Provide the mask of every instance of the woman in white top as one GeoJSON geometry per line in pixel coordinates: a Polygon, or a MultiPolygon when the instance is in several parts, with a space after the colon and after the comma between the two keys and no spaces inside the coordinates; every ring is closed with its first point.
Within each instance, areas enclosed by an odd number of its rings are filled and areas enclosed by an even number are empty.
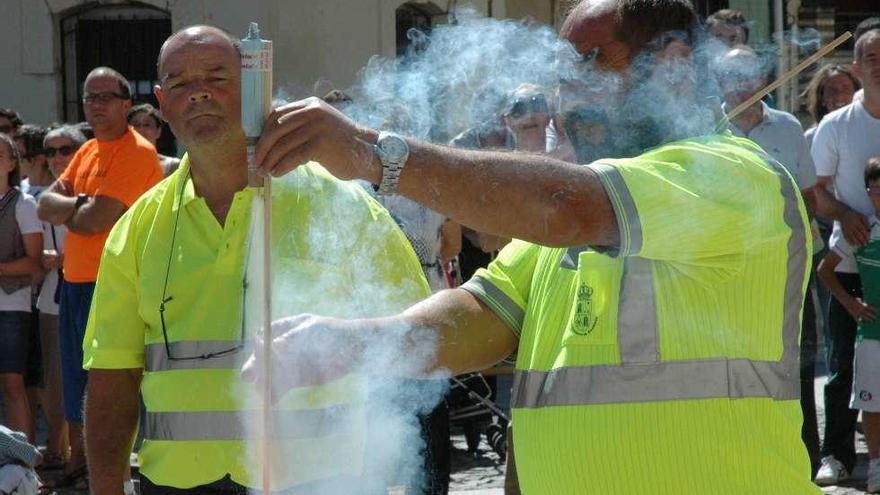
{"type": "Polygon", "coordinates": [[[0,385],[6,406],[6,416],[3,422],[12,429],[24,432],[32,435],[34,422],[29,409],[24,380],[31,326],[31,278],[42,271],[40,259],[42,240],[42,228],[36,214],[36,203],[32,197],[19,191],[21,158],[14,142],[7,135],[0,135],[0,385]]]}

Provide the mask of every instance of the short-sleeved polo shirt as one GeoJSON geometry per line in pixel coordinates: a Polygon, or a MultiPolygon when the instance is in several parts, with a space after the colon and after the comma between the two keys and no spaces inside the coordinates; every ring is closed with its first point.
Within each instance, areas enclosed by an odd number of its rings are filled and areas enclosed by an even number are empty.
{"type": "Polygon", "coordinates": [[[731,125],[731,132],[736,136],[745,137],[753,141],[783,165],[795,179],[799,188],[803,190],[815,186],[817,179],[816,170],[803,129],[799,121],[792,114],[771,108],[762,102],[763,114],[762,122],[753,129],[747,135],[735,126],[731,125]]]}
{"type": "Polygon", "coordinates": [[[516,240],[503,249],[497,259],[462,286],[497,314],[519,338],[516,365],[521,380],[518,391],[525,402],[513,404],[514,441],[528,450],[517,462],[524,491],[544,489],[547,493],[578,493],[587,479],[591,490],[604,493],[635,493],[646,485],[660,492],[691,491],[695,493],[817,493],[810,481],[808,459],[800,441],[800,411],[798,401],[758,398],[653,401],[644,394],[593,404],[573,391],[605,390],[608,385],[567,381],[565,371],[614,368],[638,384],[654,363],[743,359],[776,363],[786,350],[796,349],[796,331],[806,282],[810,247],[806,210],[790,174],[760,158],[763,151],[751,141],[726,135],[696,138],[664,145],[635,158],[597,161],[588,166],[598,175],[614,208],[621,244],[613,250],[592,247],[550,248],[516,240]],[[547,379],[535,387],[556,399],[565,394],[567,403],[543,405],[544,395],[523,392],[527,379],[547,373],[547,379]],[[761,458],[770,437],[784,451],[770,463],[761,458]],[[671,466],[687,466],[687,482],[669,479],[671,466]],[[733,461],[742,457],[762,460],[745,465],[733,461]],[[707,452],[727,452],[730,463],[707,452]]]}
{"type": "MultiPolygon", "coordinates": [[[[251,287],[260,287],[260,263],[248,263],[261,245],[256,218],[261,218],[257,191],[249,187],[235,194],[223,226],[216,220],[202,197],[193,188],[188,157],[184,157],[178,170],[135,203],[112,229],[104,251],[84,341],[84,367],[88,369],[145,369],[141,390],[148,413],[175,411],[243,411],[260,403],[246,399],[255,389],[241,380],[237,366],[218,368],[199,363],[170,371],[152,365],[154,357],[166,360],[161,312],[166,276],[164,326],[170,344],[209,340],[233,347],[240,341],[243,323],[247,342],[260,324],[259,299],[251,299],[251,287]]],[[[273,319],[304,313],[350,318],[391,315],[431,294],[415,254],[387,211],[354,184],[337,180],[317,164],[307,164],[272,184],[272,225],[273,319]]],[[[248,452],[244,441],[186,442],[184,448],[162,445],[167,443],[148,439],[139,453],[142,473],[155,483],[183,487],[214,482],[229,473],[235,481],[248,486],[258,486],[247,466],[248,452]]],[[[313,394],[308,388],[294,390],[282,399],[279,407],[321,407],[363,400],[360,388],[349,387],[351,380],[338,381],[313,394]]],[[[306,464],[276,474],[280,487],[322,478],[327,471],[351,469],[361,457],[353,447],[341,466],[306,464]]]]}
{"type": "MultiPolygon", "coordinates": [[[[163,176],[157,153],[152,144],[130,128],[120,138],[110,141],[89,140],[78,150],[59,180],[72,184],[74,194],[85,194],[91,196],[105,196],[115,199],[128,208],[145,192],[161,180],[163,176]]],[[[71,282],[95,282],[97,275],[100,257],[110,229],[99,233],[86,235],[70,231],[66,237],[67,249],[64,258],[64,279],[71,282]]]]}

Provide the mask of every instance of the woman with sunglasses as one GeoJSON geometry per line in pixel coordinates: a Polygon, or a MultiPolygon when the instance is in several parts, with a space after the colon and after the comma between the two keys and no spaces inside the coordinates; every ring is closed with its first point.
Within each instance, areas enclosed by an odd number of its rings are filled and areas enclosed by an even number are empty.
{"type": "Polygon", "coordinates": [[[3,423],[12,429],[28,433],[33,431],[33,418],[30,412],[24,378],[27,366],[28,349],[31,326],[31,281],[33,276],[41,273],[40,255],[42,240],[41,226],[36,214],[36,203],[32,196],[23,193],[19,190],[20,178],[21,156],[15,143],[7,135],[0,135],[0,387],[6,407],[6,413],[3,423]]]}
{"type": "MultiPolygon", "coordinates": [[[[61,270],[65,236],[68,229],[63,225],[54,225],[48,222],[42,222],[43,239],[42,266],[45,276],[42,288],[37,303],[39,311],[39,322],[44,383],[45,387],[43,404],[48,426],[47,448],[43,461],[43,469],[61,469],[68,460],[70,444],[67,425],[63,413],[60,346],[58,332],[58,320],[60,292],[60,281],[64,279],[61,270]]],[[[78,149],[86,141],[86,137],[74,126],[66,125],[47,132],[43,142],[43,150],[48,162],[48,168],[54,179],[60,177],[78,149]]]]}

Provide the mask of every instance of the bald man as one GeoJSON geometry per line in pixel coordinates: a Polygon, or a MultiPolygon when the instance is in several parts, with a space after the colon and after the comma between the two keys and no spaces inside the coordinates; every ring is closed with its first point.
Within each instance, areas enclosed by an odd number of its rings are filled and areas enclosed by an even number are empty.
{"type": "MultiPolygon", "coordinates": [[[[372,340],[398,327],[436,334],[436,359],[428,371],[447,368],[453,374],[484,369],[508,357],[517,361],[512,403],[513,440],[520,486],[526,494],[635,493],[821,493],[810,481],[810,463],[800,437],[798,338],[810,252],[808,217],[796,184],[778,163],[752,143],[726,133],[712,135],[713,124],[694,100],[690,53],[696,16],[687,0],[586,0],[574,7],[560,33],[602,70],[619,73],[621,85],[607,90],[630,108],[644,109],[610,132],[649,131],[633,137],[647,151],[634,158],[599,160],[588,166],[575,166],[540,156],[450,149],[360,127],[321,101],[309,99],[275,109],[257,148],[261,172],[279,177],[308,159],[319,159],[335,176],[358,178],[418,201],[475,230],[515,238],[486,270],[481,270],[461,288],[441,292],[391,318],[350,320],[300,316],[275,322],[276,343],[288,350],[287,387],[322,381],[311,372],[331,356],[304,353],[300,344],[320,333],[348,342],[353,357],[372,340]],[[646,93],[663,96],[655,101],[630,99],[646,93]],[[658,76],[676,80],[651,87],[658,76]]],[[[259,356],[254,356],[244,373],[259,369],[259,356]]],[[[410,344],[419,353],[425,344],[414,337],[410,344]]]]}
{"type": "MultiPolygon", "coordinates": [[[[247,272],[247,260],[252,241],[251,209],[258,192],[248,185],[245,136],[241,124],[241,90],[239,42],[217,28],[196,25],[172,35],[163,45],[158,62],[159,85],[154,88],[164,118],[188,151],[177,170],[123,214],[107,241],[85,338],[85,366],[91,373],[86,404],[86,432],[92,493],[118,494],[138,420],[140,390],[147,410],[141,421],[145,440],[139,451],[142,494],[189,493],[243,493],[260,486],[260,467],[246,441],[255,433],[254,415],[260,404],[249,385],[240,383],[239,372],[255,325],[244,317],[248,285],[259,288],[257,274],[247,272]]],[[[274,210],[273,268],[285,287],[292,287],[296,297],[275,299],[275,308],[299,312],[315,307],[326,313],[377,316],[397,312],[431,293],[416,256],[388,213],[356,185],[341,182],[314,164],[276,184],[273,196],[282,202],[274,210]],[[358,294],[369,294],[370,304],[358,294]]],[[[273,442],[273,489],[312,494],[341,493],[340,484],[356,485],[363,478],[365,390],[356,376],[344,375],[320,386],[279,397],[277,438],[273,442]]]]}

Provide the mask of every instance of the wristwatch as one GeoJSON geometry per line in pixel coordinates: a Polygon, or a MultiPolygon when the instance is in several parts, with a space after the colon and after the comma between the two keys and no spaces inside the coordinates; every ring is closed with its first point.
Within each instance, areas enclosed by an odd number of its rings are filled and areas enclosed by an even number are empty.
{"type": "Polygon", "coordinates": [[[386,132],[380,132],[377,142],[374,146],[374,150],[381,160],[383,169],[381,181],[378,190],[379,194],[386,195],[390,195],[396,193],[400,175],[405,165],[409,155],[409,148],[407,143],[403,137],[394,133],[386,132]]]}
{"type": "Polygon", "coordinates": [[[82,206],[89,200],[89,196],[83,193],[81,193],[77,195],[75,203],[75,210],[77,210],[82,206]]]}

